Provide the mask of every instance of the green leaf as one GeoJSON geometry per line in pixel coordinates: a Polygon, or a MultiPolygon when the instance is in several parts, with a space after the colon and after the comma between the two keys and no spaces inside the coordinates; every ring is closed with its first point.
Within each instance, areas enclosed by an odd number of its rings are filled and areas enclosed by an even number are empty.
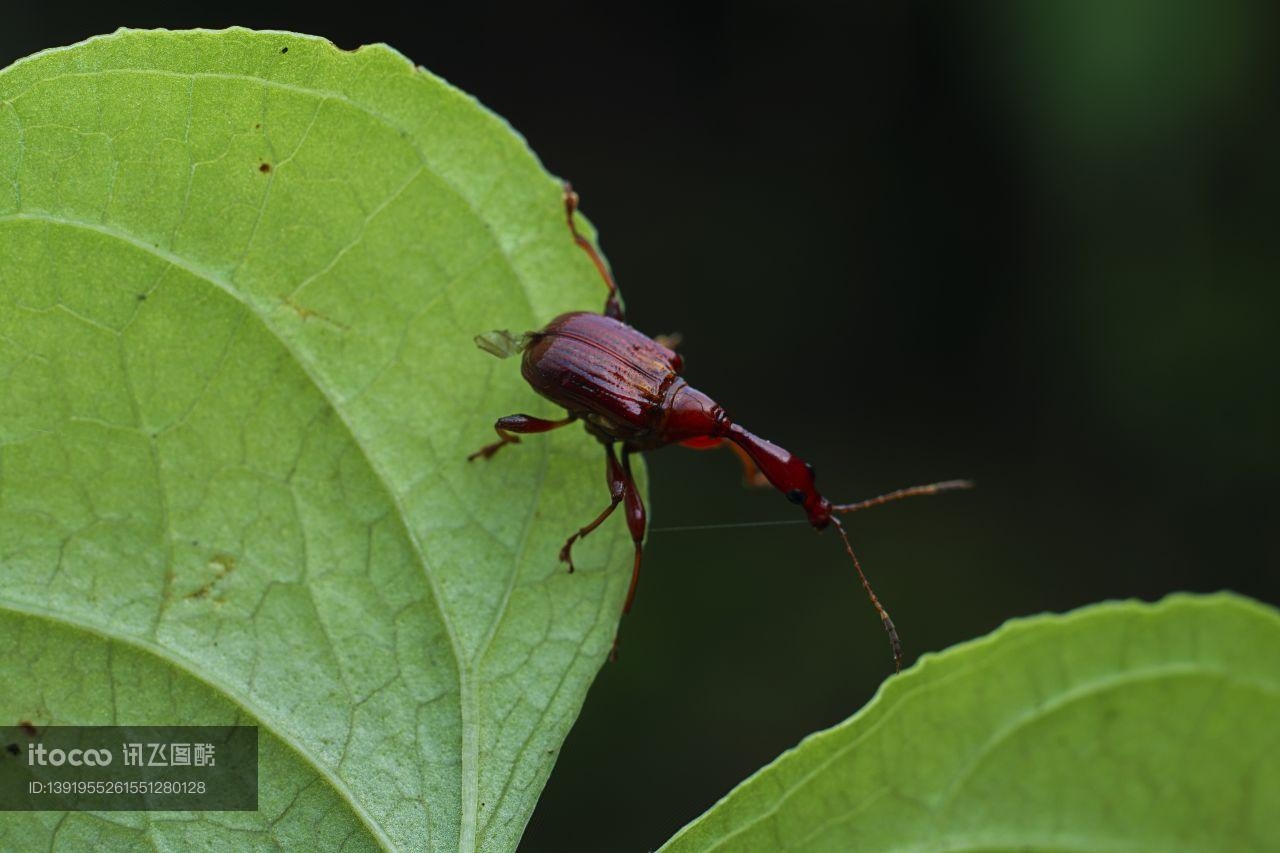
{"type": "Polygon", "coordinates": [[[663,851],[752,850],[1235,851],[1280,849],[1280,760],[1280,613],[1255,602],[1226,594],[1206,597],[1173,596],[1154,606],[1131,602],[1096,605],[1062,616],[1043,616],[1011,622],[988,637],[922,659],[913,669],[888,681],[868,706],[833,729],[813,735],[760,771],[673,838],[663,851]]]}
{"type": "Polygon", "coordinates": [[[599,447],[576,429],[531,438],[487,463],[466,464],[466,454],[493,439],[492,420],[510,412],[555,413],[522,382],[518,368],[478,351],[472,338],[493,328],[536,329],[562,310],[600,309],[606,291],[564,226],[560,187],[500,118],[382,45],[346,53],[315,37],[235,30],[223,32],[124,32],[32,57],[0,72],[0,721],[44,724],[253,724],[261,727],[261,811],[241,814],[25,814],[0,819],[0,848],[224,847],[509,849],[515,846],[587,689],[608,652],[629,573],[630,545],[617,518],[584,544],[573,576],[556,561],[561,542],[607,503],[599,447]]]}

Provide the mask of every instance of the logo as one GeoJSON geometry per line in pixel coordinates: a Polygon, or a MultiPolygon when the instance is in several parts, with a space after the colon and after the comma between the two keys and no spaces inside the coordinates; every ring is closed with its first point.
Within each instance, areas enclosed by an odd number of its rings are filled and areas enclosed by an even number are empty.
{"type": "Polygon", "coordinates": [[[27,755],[27,766],[61,766],[66,765],[78,767],[83,766],[109,766],[114,758],[109,749],[71,749],[65,751],[59,748],[47,749],[43,743],[28,744],[27,755]]]}

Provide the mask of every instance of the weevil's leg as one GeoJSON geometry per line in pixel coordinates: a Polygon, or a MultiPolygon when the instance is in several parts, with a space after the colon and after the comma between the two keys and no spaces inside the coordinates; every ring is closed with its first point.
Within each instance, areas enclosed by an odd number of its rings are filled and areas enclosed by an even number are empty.
{"type": "Polygon", "coordinates": [[[579,198],[569,182],[563,182],[563,196],[567,222],[575,241],[588,255],[605,281],[609,291],[603,311],[604,315],[624,322],[624,314],[620,303],[616,282],[606,264],[593,245],[577,231],[574,219],[574,215],[578,205],[579,198]]]}
{"type": "Polygon", "coordinates": [[[517,414],[500,418],[493,427],[501,440],[485,446],[467,457],[468,462],[480,458],[488,459],[507,444],[519,443],[519,436],[512,433],[526,434],[546,432],[569,424],[576,420],[576,416],[572,414],[561,420],[555,421],[538,418],[523,414],[517,414]]]}
{"type": "MultiPolygon", "coordinates": [[[[624,478],[623,495],[628,525],[633,540],[634,550],[633,570],[627,595],[622,612],[624,616],[630,612],[636,594],[643,553],[643,541],[646,528],[646,511],[630,467],[631,450],[624,448],[622,462],[624,478]]],[[[610,661],[616,661],[618,656],[619,638],[616,632],[609,656],[610,661]]]]}
{"type": "Polygon", "coordinates": [[[769,481],[759,469],[748,453],[736,444],[723,439],[706,437],[691,439],[679,443],[683,446],[698,450],[709,450],[727,446],[738,458],[743,468],[743,485],[750,487],[759,487],[769,485],[769,481]]]}
{"type": "Polygon", "coordinates": [[[760,470],[748,453],[735,443],[725,441],[726,445],[738,458],[742,466],[743,474],[743,484],[749,487],[761,487],[769,485],[768,479],[760,470]]]}
{"type": "Polygon", "coordinates": [[[622,464],[624,477],[623,494],[628,526],[634,543],[634,554],[633,573],[623,611],[624,616],[630,611],[635,597],[642,559],[643,543],[646,527],[646,514],[644,505],[632,473],[630,463],[631,450],[625,448],[622,455],[622,464]]]}
{"type": "Polygon", "coordinates": [[[561,561],[568,563],[568,571],[572,573],[574,569],[571,552],[573,544],[592,532],[612,514],[624,497],[626,475],[619,463],[612,442],[606,446],[606,467],[607,482],[610,493],[610,504],[591,522],[569,537],[562,548],[559,556],[561,561]]]}

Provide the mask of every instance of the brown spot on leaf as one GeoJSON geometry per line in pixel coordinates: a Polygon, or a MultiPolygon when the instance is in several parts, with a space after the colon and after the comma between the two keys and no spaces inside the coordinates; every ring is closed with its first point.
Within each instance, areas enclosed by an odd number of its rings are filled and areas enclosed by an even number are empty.
{"type": "Polygon", "coordinates": [[[15,743],[9,743],[5,748],[7,752],[11,755],[15,756],[19,755],[20,751],[20,747],[15,743]]]}
{"type": "Polygon", "coordinates": [[[209,581],[184,597],[189,600],[196,600],[203,599],[209,596],[216,585],[230,574],[236,568],[236,560],[234,556],[222,553],[216,553],[210,559],[208,567],[213,570],[214,576],[209,581]]]}
{"type": "Polygon", "coordinates": [[[282,47],[280,51],[281,54],[287,54],[288,50],[288,47],[282,47]]]}
{"type": "Polygon", "coordinates": [[[30,720],[20,720],[17,725],[28,737],[36,737],[39,733],[38,729],[30,720]]]}
{"type": "Polygon", "coordinates": [[[333,327],[344,331],[348,329],[346,325],[335,321],[314,310],[300,304],[291,295],[285,297],[281,302],[293,311],[302,321],[306,322],[314,319],[333,327]]]}
{"type": "Polygon", "coordinates": [[[270,164],[266,162],[262,162],[259,167],[259,171],[265,174],[270,172],[272,168],[270,164]]]}

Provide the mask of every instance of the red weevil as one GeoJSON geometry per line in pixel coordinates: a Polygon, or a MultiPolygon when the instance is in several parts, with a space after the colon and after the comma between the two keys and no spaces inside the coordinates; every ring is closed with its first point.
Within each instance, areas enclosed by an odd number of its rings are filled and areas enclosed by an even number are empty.
{"type": "Polygon", "coordinates": [[[605,447],[610,503],[598,516],[567,539],[559,554],[573,572],[572,549],[575,542],[591,533],[623,503],[634,546],[633,572],[623,612],[631,610],[639,575],[646,524],[645,509],[631,471],[630,455],[675,443],[699,450],[727,445],[741,457],[747,482],[768,483],[805,511],[808,521],[818,532],[834,524],[888,635],[896,669],[901,670],[902,650],[896,627],[871,587],[853,551],[843,525],[836,516],[905,497],[971,487],[969,481],[953,480],[902,489],[853,504],[833,504],[816,490],[813,466],[732,421],[721,406],[682,378],[683,359],[664,342],[649,337],[626,324],[615,279],[593,245],[577,231],[574,220],[578,197],[567,182],[564,186],[564,206],[571,235],[595,265],[609,290],[603,313],[571,312],[558,316],[542,329],[518,338],[502,332],[476,338],[478,346],[502,357],[523,349],[522,375],[537,393],[567,410],[567,417],[553,421],[519,413],[501,418],[494,424],[499,440],[468,456],[468,461],[492,456],[503,447],[520,441],[518,434],[547,432],[579,420],[605,447]],[[622,444],[620,459],[614,447],[622,444]]]}

